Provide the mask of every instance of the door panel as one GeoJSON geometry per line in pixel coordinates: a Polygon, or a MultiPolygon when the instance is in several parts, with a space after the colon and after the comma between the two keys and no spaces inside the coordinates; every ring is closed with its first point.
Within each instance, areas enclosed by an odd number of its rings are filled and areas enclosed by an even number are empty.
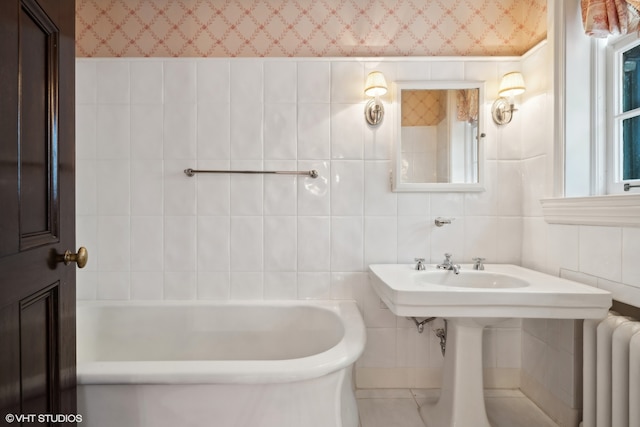
{"type": "Polygon", "coordinates": [[[59,316],[58,309],[58,295],[59,283],[55,283],[37,294],[20,302],[20,357],[22,393],[22,412],[29,414],[51,413],[59,407],[56,400],[57,396],[55,389],[57,382],[56,368],[59,364],[57,357],[57,347],[56,338],[59,334],[56,320],[59,316]]]}
{"type": "MultiPolygon", "coordinates": [[[[0,6],[0,146],[0,414],[76,414],[75,342],[75,264],[66,266],[57,262],[58,256],[68,250],[75,251],[74,126],[75,83],[74,0],[1,0],[0,6]]],[[[0,423],[6,423],[3,416],[0,423]]]]}
{"type": "Polygon", "coordinates": [[[16,63],[18,56],[17,30],[18,26],[16,16],[18,12],[17,3],[13,1],[0,1],[0,81],[4,83],[0,85],[0,201],[2,205],[0,212],[0,256],[12,254],[17,251],[19,244],[18,236],[15,232],[19,227],[18,194],[16,190],[18,186],[18,146],[17,142],[18,104],[18,68],[16,63]]]}
{"type": "Polygon", "coordinates": [[[55,124],[58,114],[57,108],[58,88],[58,30],[54,24],[34,0],[24,0],[20,11],[19,76],[20,103],[19,130],[19,172],[20,248],[25,249],[58,240],[58,194],[55,190],[58,184],[57,143],[55,124]]]}

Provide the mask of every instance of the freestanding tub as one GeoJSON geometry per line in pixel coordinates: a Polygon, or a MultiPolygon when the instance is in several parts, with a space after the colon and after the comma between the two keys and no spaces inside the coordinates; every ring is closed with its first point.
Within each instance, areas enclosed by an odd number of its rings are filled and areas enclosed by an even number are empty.
{"type": "Polygon", "coordinates": [[[358,416],[352,381],[352,366],[364,349],[365,328],[357,307],[353,301],[288,301],[282,302],[221,303],[189,302],[79,302],[77,312],[78,374],[78,412],[83,415],[83,427],[193,427],[358,427],[358,416]]]}

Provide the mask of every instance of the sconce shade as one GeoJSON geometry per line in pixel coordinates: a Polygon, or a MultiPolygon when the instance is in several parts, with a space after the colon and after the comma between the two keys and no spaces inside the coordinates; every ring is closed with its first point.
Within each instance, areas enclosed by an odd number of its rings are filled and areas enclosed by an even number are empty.
{"type": "Polygon", "coordinates": [[[519,72],[511,72],[503,75],[499,88],[498,96],[503,97],[513,97],[521,94],[525,92],[526,88],[522,74],[519,72]]]}
{"type": "Polygon", "coordinates": [[[365,88],[364,92],[366,96],[374,97],[381,96],[387,93],[387,84],[384,76],[381,72],[377,71],[373,71],[368,74],[365,84],[365,88]]]}

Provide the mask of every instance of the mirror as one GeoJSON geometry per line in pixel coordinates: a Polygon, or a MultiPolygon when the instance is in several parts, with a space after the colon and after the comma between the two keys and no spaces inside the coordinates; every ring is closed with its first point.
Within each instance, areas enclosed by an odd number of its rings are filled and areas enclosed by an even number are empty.
{"type": "Polygon", "coordinates": [[[482,182],[484,162],[481,126],[483,122],[481,105],[484,99],[483,82],[459,81],[409,81],[394,83],[396,118],[393,171],[393,191],[484,191],[482,182]]]}

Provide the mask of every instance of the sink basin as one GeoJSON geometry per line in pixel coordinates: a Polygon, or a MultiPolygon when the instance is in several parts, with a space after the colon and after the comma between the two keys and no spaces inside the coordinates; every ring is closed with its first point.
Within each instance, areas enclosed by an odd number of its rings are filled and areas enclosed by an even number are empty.
{"type": "Polygon", "coordinates": [[[528,282],[524,280],[510,275],[490,272],[472,270],[470,271],[461,271],[458,275],[450,270],[440,270],[424,272],[424,275],[417,275],[416,279],[420,282],[424,281],[427,284],[434,284],[451,287],[492,289],[515,288],[525,287],[530,286],[528,282]]]}
{"type": "Polygon", "coordinates": [[[369,266],[371,283],[377,293],[394,314],[401,316],[430,317],[447,317],[560,318],[573,319],[604,318],[612,302],[610,292],[514,265],[502,264],[486,264],[483,271],[473,270],[472,265],[463,264],[458,275],[449,270],[439,270],[433,265],[427,265],[425,270],[417,271],[412,264],[375,264],[369,266]]]}

